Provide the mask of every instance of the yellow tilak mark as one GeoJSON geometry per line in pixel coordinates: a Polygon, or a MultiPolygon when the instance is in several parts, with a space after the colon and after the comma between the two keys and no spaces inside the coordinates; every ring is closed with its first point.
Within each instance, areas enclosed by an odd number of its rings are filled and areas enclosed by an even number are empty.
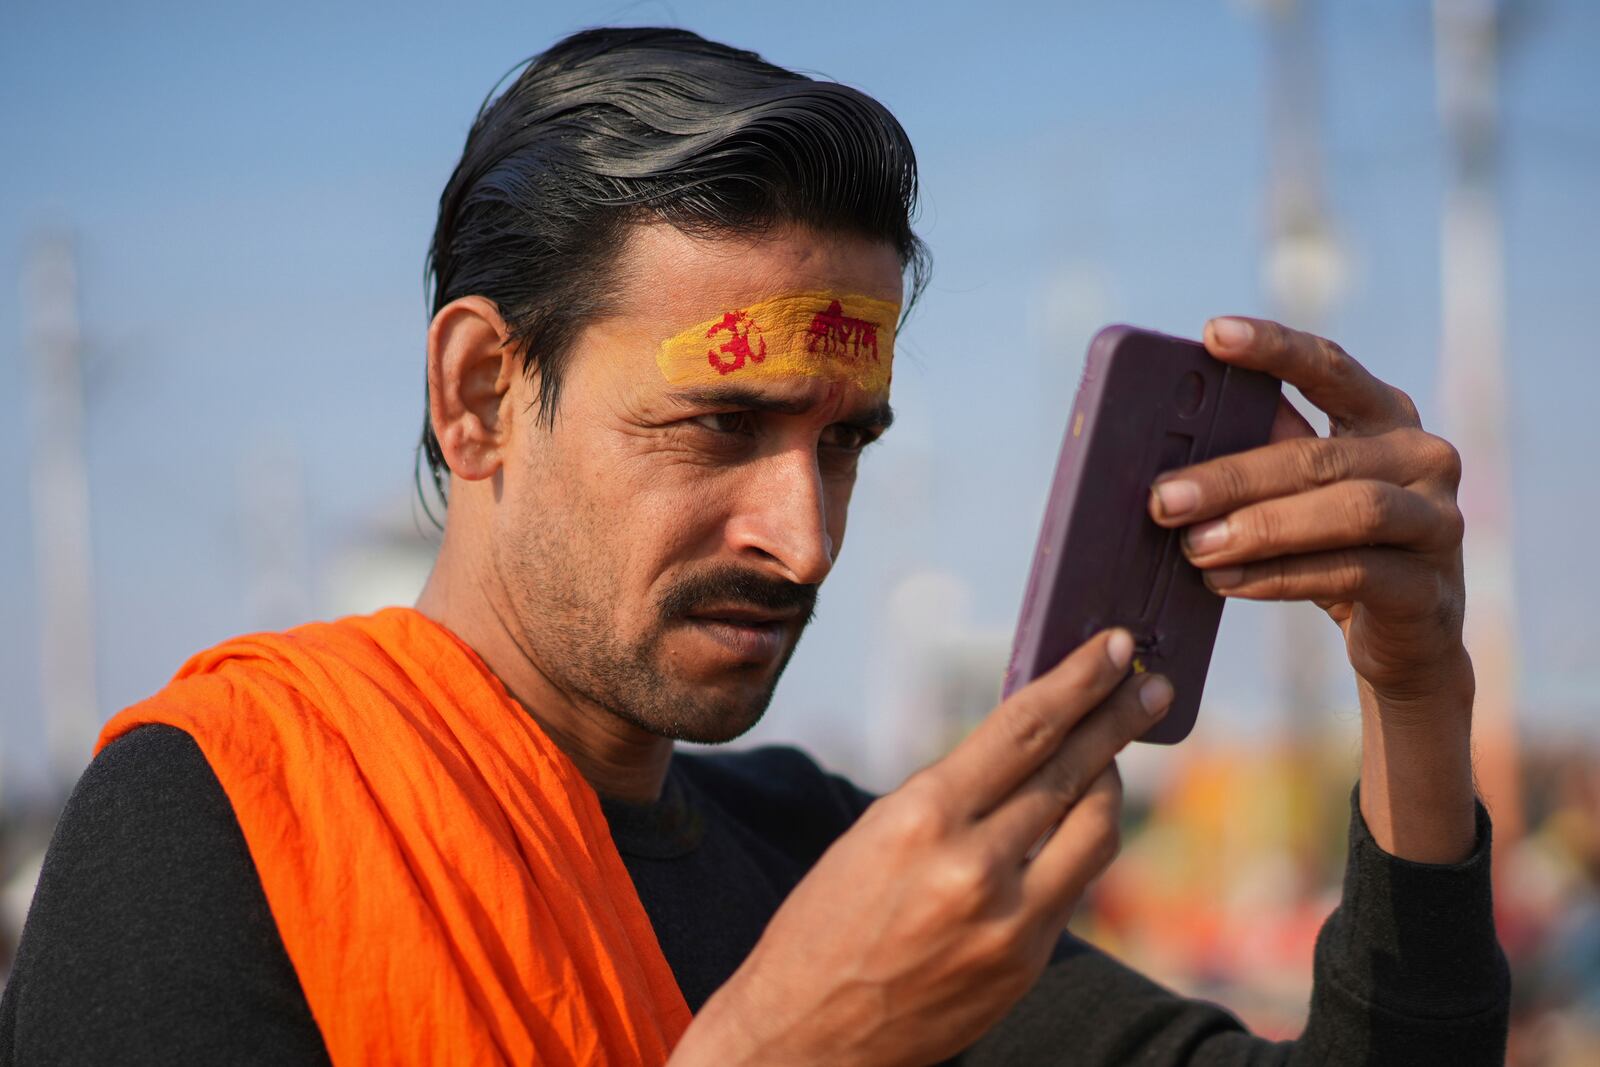
{"type": "Polygon", "coordinates": [[[1073,424],[1071,433],[1072,437],[1076,438],[1080,436],[1082,431],[1084,420],[1084,413],[1080,411],[1075,417],[1073,424]]]}
{"type": "Polygon", "coordinates": [[[869,392],[886,391],[890,382],[894,337],[900,305],[862,296],[808,293],[766,300],[698,324],[663,342],[657,354],[657,365],[668,382],[675,385],[800,376],[852,383],[869,392]]]}

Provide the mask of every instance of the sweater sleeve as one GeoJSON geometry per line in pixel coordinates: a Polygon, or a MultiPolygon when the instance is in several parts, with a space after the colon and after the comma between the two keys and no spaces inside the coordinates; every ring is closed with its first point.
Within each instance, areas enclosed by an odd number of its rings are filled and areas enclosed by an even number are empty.
{"type": "Polygon", "coordinates": [[[1067,933],[1040,981],[1009,1016],[962,1056],[961,1063],[1206,1065],[1450,1063],[1453,1067],[1503,1064],[1509,1023],[1510,973],[1494,929],[1490,880],[1491,819],[1480,801],[1476,804],[1477,836],[1473,853],[1459,864],[1420,864],[1385,853],[1374,841],[1359,811],[1359,782],[1352,791],[1348,854],[1341,903],[1324,922],[1316,944],[1309,1017],[1300,1038],[1276,1043],[1250,1034],[1236,1017],[1218,1004],[1184,997],[1149,980],[1102,951],[1067,933]]]}
{"type": "Polygon", "coordinates": [[[328,1063],[326,1049],[275,925],[244,839],[225,793],[192,737],[172,727],[145,725],[107,746],[87,769],[64,809],[48,851],[0,1007],[0,1064],[328,1063]]]}

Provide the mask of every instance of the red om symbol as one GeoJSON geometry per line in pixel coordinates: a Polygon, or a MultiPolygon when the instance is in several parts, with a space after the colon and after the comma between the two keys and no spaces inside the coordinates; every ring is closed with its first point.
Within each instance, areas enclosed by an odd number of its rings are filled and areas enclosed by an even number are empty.
{"type": "Polygon", "coordinates": [[[721,374],[728,374],[743,367],[747,360],[753,363],[761,363],[764,359],[767,349],[760,327],[742,311],[730,311],[707,331],[707,338],[715,340],[719,333],[726,331],[731,337],[718,346],[708,350],[708,362],[721,374]],[[752,347],[752,336],[756,347],[752,347]]]}

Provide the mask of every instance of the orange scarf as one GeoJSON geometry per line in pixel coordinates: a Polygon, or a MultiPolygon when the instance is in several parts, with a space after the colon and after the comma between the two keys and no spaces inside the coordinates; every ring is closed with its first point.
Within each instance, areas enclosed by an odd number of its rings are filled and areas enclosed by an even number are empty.
{"type": "Polygon", "coordinates": [[[589,784],[463,642],[416,611],[398,608],[288,631],[237,638],[193,657],[163,691],[115,716],[100,735],[99,748],[140,725],[161,722],[184,730],[196,740],[232,803],[287,950],[334,1064],[661,1064],[691,1019],[589,784]]]}

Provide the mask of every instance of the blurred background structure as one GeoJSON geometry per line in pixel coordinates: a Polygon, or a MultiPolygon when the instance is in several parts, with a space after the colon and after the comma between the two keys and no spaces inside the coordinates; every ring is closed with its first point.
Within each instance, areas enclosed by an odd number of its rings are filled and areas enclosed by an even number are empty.
{"type": "MultiPolygon", "coordinates": [[[[230,634],[412,600],[436,543],[413,498],[412,455],[422,410],[422,261],[437,201],[477,106],[499,74],[569,31],[602,23],[675,23],[872,92],[902,119],[919,151],[935,279],[898,346],[895,431],[864,460],[846,551],[755,742],[793,742],[878,789],[946,750],[993,704],[1059,438],[1089,336],[1120,320],[1192,336],[1212,313],[1266,314],[1327,334],[1407,393],[1463,452],[1479,780],[1496,818],[1497,921],[1515,973],[1514,1064],[1600,1063],[1600,657],[1595,648],[1595,296],[1600,227],[1600,6],[1581,0],[1284,0],[1062,4],[819,3],[790,8],[703,0],[600,4],[110,4],[13,0],[0,16],[0,442],[0,591],[0,947],[14,945],[49,828],[105,717],[161,686],[187,655],[230,634]]],[[[1315,933],[1336,900],[1360,740],[1354,693],[1335,630],[1313,610],[1236,603],[1227,612],[1199,725],[1186,743],[1126,755],[1128,846],[1075,920],[1076,929],[1176,989],[1222,1002],[1262,1033],[1288,1037],[1304,1022],[1315,933]]]]}

